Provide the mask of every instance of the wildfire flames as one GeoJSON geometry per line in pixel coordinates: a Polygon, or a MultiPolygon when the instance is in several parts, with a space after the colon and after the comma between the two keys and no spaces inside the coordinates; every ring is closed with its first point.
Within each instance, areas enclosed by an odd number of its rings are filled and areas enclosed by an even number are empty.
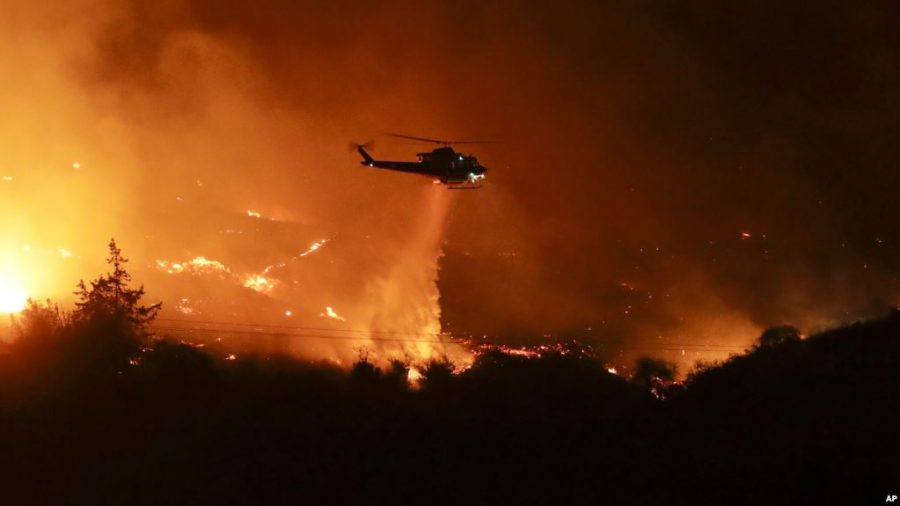
{"type": "Polygon", "coordinates": [[[27,287],[27,273],[24,268],[24,264],[22,256],[25,252],[23,251],[14,251],[4,256],[0,256],[0,313],[17,313],[25,308],[29,295],[27,287]]]}
{"type": "Polygon", "coordinates": [[[213,260],[209,260],[202,256],[199,256],[187,262],[171,262],[163,260],[157,260],[156,264],[158,268],[170,274],[180,274],[186,272],[192,274],[226,273],[230,273],[229,269],[221,262],[213,260]]]}
{"type": "MultiPolygon", "coordinates": [[[[203,334],[234,346],[239,357],[261,350],[350,363],[363,347],[381,360],[410,357],[415,361],[446,357],[463,364],[482,348],[448,344],[442,325],[442,296],[437,285],[444,240],[452,246],[447,262],[471,248],[475,252],[463,271],[473,273],[469,288],[457,277],[447,285],[471,294],[445,307],[472,306],[473,327],[493,322],[530,332],[545,324],[557,329],[610,321],[608,328],[648,342],[659,333],[627,322],[645,319],[649,305],[667,306],[655,318],[687,334],[696,331],[682,323],[702,313],[735,313],[734,302],[685,309],[673,302],[682,268],[694,267],[692,248],[671,237],[652,248],[630,251],[630,243],[668,229],[665,219],[655,220],[654,196],[636,182],[590,175],[612,183],[602,192],[579,173],[545,183],[546,166],[566,172],[589,165],[579,150],[565,149],[570,127],[581,123],[557,116],[548,121],[526,105],[562,84],[551,76],[530,96],[509,94],[506,111],[525,111],[516,126],[498,109],[485,116],[485,129],[516,134],[521,125],[545,125],[533,138],[549,140],[521,150],[484,145],[484,156],[515,167],[504,184],[466,196],[408,175],[360,169],[358,155],[334,147],[347,136],[407,128],[478,136],[468,119],[455,117],[461,103],[491,106],[471,88],[448,103],[438,99],[461,87],[424,67],[384,86],[383,100],[371,101],[363,78],[372,75],[367,65],[334,66],[336,53],[317,47],[291,64],[263,48],[242,45],[255,38],[189,21],[162,22],[181,8],[147,7],[147,16],[161,23],[141,33],[142,8],[116,1],[112,10],[79,0],[49,7],[39,2],[7,2],[10,15],[0,16],[0,93],[12,98],[0,120],[0,312],[20,312],[29,297],[54,299],[67,308],[75,282],[106,272],[102,248],[113,235],[130,258],[129,270],[151,300],[164,302],[162,317],[180,320],[157,332],[200,340],[197,320],[224,324],[203,334]],[[572,264],[571,273],[558,268],[574,252],[600,250],[608,244],[610,259],[572,264]],[[236,323],[258,322],[272,326],[239,342],[236,323]],[[519,269],[508,276],[480,260],[504,250],[501,266],[519,269]],[[315,329],[319,336],[285,336],[279,325],[315,329]],[[623,281],[621,293],[604,294],[603,282],[623,281]],[[591,208],[590,219],[568,220],[566,213],[591,208]],[[453,235],[445,233],[452,211],[456,213],[453,235]],[[606,311],[606,299],[629,301],[606,311]],[[642,278],[658,276],[653,293],[642,278]],[[586,184],[585,188],[565,187],[567,180],[586,184]],[[666,246],[686,246],[669,256],[666,246]],[[283,72],[308,65],[301,73],[283,72]],[[457,207],[455,199],[472,199],[457,207]]],[[[510,72],[493,73],[490,89],[506,89],[546,63],[532,54],[500,64],[510,72]]],[[[749,252],[775,235],[762,224],[747,220],[724,229],[731,240],[749,252]]],[[[740,316],[743,343],[759,334],[759,321],[740,316]]],[[[714,283],[690,283],[695,298],[709,301],[714,283]]],[[[501,351],[531,357],[548,351],[539,348],[504,347],[501,351]]],[[[384,156],[412,157],[409,145],[391,154],[389,144],[384,156]]],[[[468,328],[502,338],[506,329],[468,328]]],[[[370,46],[347,37],[351,50],[370,46]]],[[[301,53],[309,44],[285,44],[301,53]]],[[[711,243],[709,256],[725,256],[711,243]]],[[[692,291],[678,300],[695,300],[692,291]]],[[[373,69],[389,61],[372,60],[373,69]]]]}
{"type": "Polygon", "coordinates": [[[337,314],[332,307],[328,306],[325,308],[325,312],[320,315],[323,316],[336,320],[341,321],[346,321],[346,319],[337,314]]]}
{"type": "Polygon", "coordinates": [[[4,280],[0,279],[0,313],[15,313],[24,310],[28,297],[25,291],[4,280]]]}
{"type": "Polygon", "coordinates": [[[402,227],[395,223],[385,236],[357,235],[336,229],[310,232],[286,218],[266,219],[257,211],[235,211],[214,225],[231,244],[227,248],[198,241],[187,260],[161,256],[150,265],[161,277],[147,281],[148,288],[162,285],[169,296],[162,315],[170,321],[160,322],[156,333],[174,335],[190,342],[216,344],[236,355],[272,349],[349,365],[357,359],[361,350],[380,365],[397,358],[421,364],[430,359],[448,358],[460,366],[470,362],[473,355],[464,345],[441,334],[439,295],[436,283],[443,231],[456,195],[442,187],[422,186],[412,191],[417,212],[406,216],[402,227]],[[237,256],[230,252],[239,248],[250,253],[237,256]],[[278,242],[288,243],[281,248],[275,246],[278,242]]]}
{"type": "Polygon", "coordinates": [[[275,282],[261,275],[250,275],[245,280],[243,285],[248,288],[260,293],[267,293],[273,290],[275,286],[275,282]]]}

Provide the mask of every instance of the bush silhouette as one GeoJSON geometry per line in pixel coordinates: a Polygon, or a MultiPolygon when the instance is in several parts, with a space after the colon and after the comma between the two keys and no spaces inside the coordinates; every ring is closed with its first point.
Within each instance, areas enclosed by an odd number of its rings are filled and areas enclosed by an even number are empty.
{"type": "Polygon", "coordinates": [[[13,324],[17,338],[13,345],[14,352],[21,357],[31,360],[47,348],[54,345],[54,341],[59,338],[60,330],[66,326],[66,317],[57,305],[48,300],[43,303],[29,299],[27,306],[18,316],[14,317],[13,324]]]}
{"type": "Polygon", "coordinates": [[[454,375],[455,367],[453,363],[445,356],[440,358],[434,358],[426,362],[422,370],[422,379],[420,383],[422,389],[424,390],[445,388],[451,384],[454,375]]]}
{"type": "Polygon", "coordinates": [[[635,369],[631,380],[637,385],[641,387],[652,391],[657,395],[669,384],[675,379],[676,369],[675,365],[661,359],[642,357],[636,361],[635,369]]]}
{"type": "Polygon", "coordinates": [[[124,267],[127,262],[114,240],[110,240],[108,261],[114,270],[88,283],[81,280],[78,284],[76,308],[67,314],[48,301],[44,303],[29,301],[29,305],[16,320],[17,339],[12,348],[21,360],[20,374],[33,380],[40,377],[45,386],[66,384],[75,385],[66,379],[74,376],[98,379],[120,374],[131,364],[150,343],[149,325],[158,313],[161,304],[140,305],[145,292],[142,286],[136,289],[130,287],[131,277],[124,267]]]}
{"type": "Polygon", "coordinates": [[[768,328],[762,333],[758,339],[757,346],[760,348],[772,348],[789,343],[799,342],[801,339],[799,331],[796,327],[789,325],[785,325],[768,328]]]}

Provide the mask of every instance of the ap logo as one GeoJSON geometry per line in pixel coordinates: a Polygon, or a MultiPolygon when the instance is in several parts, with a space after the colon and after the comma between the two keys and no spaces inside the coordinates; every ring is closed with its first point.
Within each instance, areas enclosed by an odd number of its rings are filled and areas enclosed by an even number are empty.
{"type": "Polygon", "coordinates": [[[886,499],[886,503],[896,503],[898,499],[898,496],[896,495],[888,495],[886,499]]]}

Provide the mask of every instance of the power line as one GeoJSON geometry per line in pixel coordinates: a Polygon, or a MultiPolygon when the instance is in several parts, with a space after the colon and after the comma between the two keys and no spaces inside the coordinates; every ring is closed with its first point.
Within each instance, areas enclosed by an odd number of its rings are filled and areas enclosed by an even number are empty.
{"type": "MultiPolygon", "coordinates": [[[[232,329],[170,326],[170,330],[222,332],[237,334],[270,336],[275,337],[306,337],[326,339],[366,340],[432,343],[447,344],[465,344],[456,342],[440,340],[445,335],[438,333],[417,333],[411,332],[329,328],[234,322],[165,318],[156,318],[157,321],[204,325],[228,326],[283,329],[301,332],[309,331],[318,332],[334,332],[358,334],[358,336],[333,336],[302,334],[297,333],[242,331],[232,329]],[[438,340],[424,340],[389,338],[378,337],[382,334],[421,337],[438,338],[438,340]]],[[[691,343],[661,343],[657,345],[623,346],[617,346],[601,342],[596,346],[608,346],[613,348],[634,350],[639,349],[681,350],[710,349],[709,351],[743,350],[747,347],[734,345],[691,343]]]]}
{"type": "Polygon", "coordinates": [[[442,335],[439,333],[419,333],[396,331],[353,329],[343,329],[316,327],[309,327],[269,324],[230,322],[203,320],[177,319],[169,318],[156,318],[156,321],[209,325],[224,325],[246,327],[271,328],[334,332],[379,334],[406,335],[423,337],[437,337],[442,335]]]}
{"type": "MultiPolygon", "coordinates": [[[[208,334],[224,334],[229,335],[300,339],[302,338],[315,339],[355,341],[395,342],[402,343],[454,345],[458,346],[479,345],[479,343],[461,342],[450,339],[445,340],[406,339],[375,336],[360,336],[330,335],[288,332],[266,332],[220,328],[205,328],[174,326],[154,326],[154,330],[165,332],[178,332],[208,334]]],[[[668,343],[664,345],[626,346],[610,346],[601,342],[597,347],[609,348],[613,351],[629,350],[634,351],[640,350],[669,351],[712,352],[743,351],[744,347],[724,345],[714,345],[668,343]]],[[[515,346],[486,343],[480,343],[488,346],[506,346],[515,350],[515,346]]]]}
{"type": "Polygon", "coordinates": [[[396,342],[421,343],[444,344],[464,344],[451,341],[429,340],[422,340],[395,338],[390,338],[374,336],[348,336],[288,333],[246,331],[231,329],[201,328],[166,326],[153,326],[154,330],[213,334],[217,333],[269,337],[307,338],[320,339],[345,340],[362,340],[396,342]]]}

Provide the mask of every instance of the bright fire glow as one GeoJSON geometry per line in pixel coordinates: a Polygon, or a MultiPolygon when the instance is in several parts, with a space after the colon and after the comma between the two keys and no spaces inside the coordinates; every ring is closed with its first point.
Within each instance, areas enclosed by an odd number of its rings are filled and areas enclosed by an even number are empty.
{"type": "Polygon", "coordinates": [[[408,370],[407,376],[407,380],[410,386],[415,389],[419,387],[422,380],[424,376],[422,374],[416,367],[410,366],[408,370]]]}
{"type": "Polygon", "coordinates": [[[0,313],[16,313],[22,311],[26,306],[28,296],[21,284],[15,281],[11,275],[5,275],[0,271],[0,313]]]}
{"type": "Polygon", "coordinates": [[[161,260],[157,260],[157,265],[160,269],[164,270],[170,274],[175,274],[179,273],[184,272],[184,266],[180,263],[170,263],[166,261],[161,260]]]}
{"type": "Polygon", "coordinates": [[[258,219],[262,217],[261,213],[255,211],[249,210],[247,210],[247,213],[248,217],[256,218],[258,219]]]}
{"type": "Polygon", "coordinates": [[[192,274],[227,273],[231,271],[221,262],[214,260],[210,260],[202,256],[198,256],[191,260],[186,262],[171,262],[164,260],[157,260],[156,264],[159,269],[171,274],[179,274],[184,272],[188,272],[192,274]]]}
{"type": "Polygon", "coordinates": [[[16,313],[21,311],[25,308],[28,298],[27,294],[23,291],[14,287],[0,284],[0,313],[16,313]]]}
{"type": "Polygon", "coordinates": [[[18,253],[11,253],[7,256],[0,251],[0,313],[17,313],[25,308],[29,296],[26,282],[29,278],[24,263],[25,259],[18,253]]]}
{"type": "MultiPolygon", "coordinates": [[[[277,280],[265,277],[261,274],[248,274],[243,276],[233,274],[229,267],[219,261],[209,259],[203,256],[199,256],[187,262],[172,262],[165,260],[156,260],[157,268],[170,274],[177,274],[188,273],[192,275],[204,275],[215,274],[225,279],[231,279],[245,287],[264,294],[273,290],[278,284],[277,280]]],[[[268,273],[272,266],[265,268],[263,274],[268,273]]]]}
{"type": "Polygon", "coordinates": [[[285,267],[299,258],[307,256],[320,249],[328,240],[327,239],[323,239],[314,243],[305,251],[285,261],[267,266],[263,269],[262,274],[267,274],[276,269],[280,269],[285,267]]]}
{"type": "MultiPolygon", "coordinates": [[[[64,241],[57,242],[56,246],[51,247],[45,243],[33,243],[22,241],[16,230],[7,230],[0,226],[0,266],[0,314],[18,313],[26,307],[28,298],[39,300],[70,294],[71,290],[67,284],[60,287],[59,279],[79,279],[71,273],[78,265],[78,257],[65,247],[57,246],[64,241]]],[[[0,207],[6,202],[0,195],[0,207]]]]}
{"type": "Polygon", "coordinates": [[[304,252],[299,255],[300,257],[304,257],[314,252],[323,246],[327,241],[327,239],[323,239],[319,241],[312,244],[307,251],[304,252]]]}
{"type": "Polygon", "coordinates": [[[195,310],[190,306],[190,302],[191,302],[189,298],[181,298],[179,302],[176,306],[176,310],[181,313],[187,315],[195,314],[195,310]]]}
{"type": "Polygon", "coordinates": [[[244,286],[260,293],[269,293],[275,286],[275,281],[264,277],[260,275],[251,275],[245,279],[244,286]]]}
{"type": "Polygon", "coordinates": [[[335,311],[331,306],[327,306],[325,312],[320,316],[326,316],[326,317],[340,321],[346,321],[346,319],[335,312],[335,311]]]}
{"type": "Polygon", "coordinates": [[[198,256],[191,260],[188,264],[196,270],[206,272],[206,271],[221,272],[229,272],[229,269],[221,262],[213,260],[209,260],[202,256],[198,256]]]}

